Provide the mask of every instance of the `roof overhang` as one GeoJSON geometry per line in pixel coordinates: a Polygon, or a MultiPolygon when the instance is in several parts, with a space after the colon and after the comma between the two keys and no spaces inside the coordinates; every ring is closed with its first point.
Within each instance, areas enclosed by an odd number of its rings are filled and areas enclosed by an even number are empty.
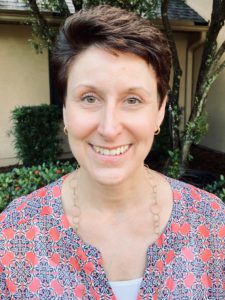
{"type": "MultiPolygon", "coordinates": [[[[208,31],[208,27],[209,27],[208,23],[200,24],[195,24],[194,22],[188,21],[180,21],[170,20],[170,25],[174,33],[175,32],[204,32],[208,31]]],[[[162,20],[156,19],[158,20],[153,20],[152,23],[153,24],[159,28],[163,30],[163,27],[162,20]]]]}
{"type": "MultiPolygon", "coordinates": [[[[0,23],[11,24],[27,24],[31,18],[30,13],[29,11],[21,10],[0,10],[0,23]]],[[[178,21],[170,20],[170,24],[173,31],[176,32],[206,32],[208,29],[208,23],[200,24],[195,24],[194,22],[188,21],[178,21]]],[[[54,26],[60,25],[63,22],[64,18],[52,13],[53,12],[42,12],[43,16],[44,16],[48,23],[54,26]]],[[[152,24],[156,26],[161,29],[163,29],[162,21],[159,19],[155,19],[157,20],[151,20],[152,24]]]]}
{"type": "MultiPolygon", "coordinates": [[[[20,10],[11,10],[3,11],[5,10],[0,10],[0,24],[24,24],[22,25],[29,23],[29,20],[32,19],[31,14],[30,16],[30,11],[20,10]]],[[[51,12],[42,12],[42,14],[48,23],[54,26],[60,25],[63,22],[64,18],[56,15],[58,14],[54,14],[51,12]]]]}

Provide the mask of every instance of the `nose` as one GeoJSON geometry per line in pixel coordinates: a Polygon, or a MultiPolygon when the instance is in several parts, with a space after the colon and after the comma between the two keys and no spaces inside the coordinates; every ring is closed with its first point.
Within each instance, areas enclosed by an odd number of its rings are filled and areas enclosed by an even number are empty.
{"type": "Polygon", "coordinates": [[[102,109],[99,121],[98,130],[98,132],[105,140],[110,141],[114,140],[118,135],[120,135],[122,128],[122,126],[120,118],[120,114],[117,108],[113,105],[105,105],[102,109]]]}

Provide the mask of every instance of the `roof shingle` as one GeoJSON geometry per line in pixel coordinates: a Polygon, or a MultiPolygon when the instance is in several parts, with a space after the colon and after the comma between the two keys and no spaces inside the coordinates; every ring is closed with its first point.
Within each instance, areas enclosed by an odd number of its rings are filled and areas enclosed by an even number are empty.
{"type": "Polygon", "coordinates": [[[21,0],[0,0],[0,10],[27,10],[26,4],[21,0]]]}
{"type": "Polygon", "coordinates": [[[186,4],[184,0],[170,0],[169,2],[168,11],[168,15],[169,19],[174,20],[192,21],[193,22],[196,24],[200,25],[206,25],[209,23],[194,10],[189,6],[186,4]]]}

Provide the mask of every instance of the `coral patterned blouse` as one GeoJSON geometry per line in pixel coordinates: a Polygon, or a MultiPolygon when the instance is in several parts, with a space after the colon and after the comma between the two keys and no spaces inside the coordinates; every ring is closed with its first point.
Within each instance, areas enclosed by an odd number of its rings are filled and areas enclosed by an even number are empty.
{"type": "MultiPolygon", "coordinates": [[[[0,216],[0,299],[45,300],[63,299],[104,300],[116,300],[103,268],[101,253],[94,247],[83,242],[76,234],[68,222],[64,214],[61,201],[61,188],[64,177],[57,181],[28,195],[14,200],[0,216]]],[[[146,267],[137,299],[153,299],[166,300],[170,299],[193,300],[198,299],[225,300],[225,205],[215,196],[192,186],[172,179],[168,179],[173,191],[173,208],[171,216],[164,231],[155,243],[149,245],[147,252],[146,267]]]]}

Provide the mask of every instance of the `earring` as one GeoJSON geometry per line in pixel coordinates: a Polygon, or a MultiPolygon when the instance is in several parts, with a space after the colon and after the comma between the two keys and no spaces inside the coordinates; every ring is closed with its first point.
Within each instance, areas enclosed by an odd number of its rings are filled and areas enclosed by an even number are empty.
{"type": "Polygon", "coordinates": [[[160,131],[160,127],[158,127],[158,128],[154,133],[154,135],[159,135],[160,131]]]}
{"type": "Polygon", "coordinates": [[[67,135],[68,135],[68,131],[66,125],[64,128],[64,134],[67,135]]]}

